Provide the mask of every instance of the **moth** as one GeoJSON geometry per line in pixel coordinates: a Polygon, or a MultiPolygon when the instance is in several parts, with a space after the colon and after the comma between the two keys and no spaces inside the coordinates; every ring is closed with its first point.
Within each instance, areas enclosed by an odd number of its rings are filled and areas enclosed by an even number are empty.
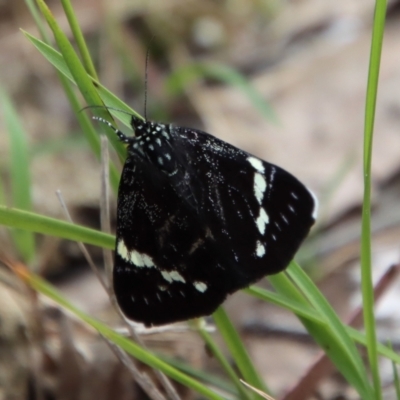
{"type": "Polygon", "coordinates": [[[151,326],[160,325],[212,314],[229,294],[246,287],[265,276],[283,271],[295,254],[316,219],[317,203],[315,196],[294,176],[282,169],[200,130],[148,121],[132,116],[131,124],[136,136],[128,137],[104,119],[95,118],[111,127],[123,143],[127,144],[127,157],[122,172],[118,194],[115,258],[113,274],[113,287],[119,306],[127,318],[151,326]]]}

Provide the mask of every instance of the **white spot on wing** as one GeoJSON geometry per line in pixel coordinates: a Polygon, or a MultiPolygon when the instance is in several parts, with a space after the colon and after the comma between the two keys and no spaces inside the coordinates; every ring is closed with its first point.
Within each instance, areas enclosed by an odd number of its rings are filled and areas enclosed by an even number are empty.
{"type": "Polygon", "coordinates": [[[193,284],[196,289],[197,290],[202,293],[203,293],[207,290],[208,286],[203,282],[199,281],[194,281],[193,284]]]}
{"type": "Polygon", "coordinates": [[[312,215],[312,217],[313,217],[315,221],[318,215],[319,202],[315,194],[309,189],[308,190],[312,197],[314,201],[314,207],[312,215]]]}
{"type": "Polygon", "coordinates": [[[151,257],[146,254],[137,252],[136,250],[129,251],[126,246],[123,240],[119,240],[116,251],[120,257],[129,263],[137,267],[146,267],[150,268],[155,267],[154,263],[151,257]]]}
{"type": "Polygon", "coordinates": [[[162,270],[160,271],[164,279],[170,283],[171,283],[174,281],[179,281],[183,283],[186,283],[185,279],[180,275],[178,271],[174,270],[170,271],[162,270]]]}
{"type": "Polygon", "coordinates": [[[266,252],[265,249],[264,245],[259,241],[257,241],[256,248],[256,256],[260,258],[264,256],[266,252]]]}
{"type": "Polygon", "coordinates": [[[264,209],[265,208],[260,208],[260,213],[256,221],[256,224],[261,234],[264,234],[266,225],[269,223],[269,218],[267,214],[264,209]]]}
{"type": "Polygon", "coordinates": [[[119,256],[123,259],[127,261],[129,261],[128,250],[125,245],[122,239],[118,242],[117,249],[118,250],[116,250],[119,256]]]}
{"type": "Polygon", "coordinates": [[[266,172],[265,171],[265,169],[263,165],[262,161],[254,157],[248,157],[247,160],[256,170],[262,173],[266,172]]]}
{"type": "Polygon", "coordinates": [[[261,204],[265,191],[267,187],[267,183],[264,176],[259,173],[255,173],[254,180],[254,192],[256,197],[259,204],[261,204]]]}

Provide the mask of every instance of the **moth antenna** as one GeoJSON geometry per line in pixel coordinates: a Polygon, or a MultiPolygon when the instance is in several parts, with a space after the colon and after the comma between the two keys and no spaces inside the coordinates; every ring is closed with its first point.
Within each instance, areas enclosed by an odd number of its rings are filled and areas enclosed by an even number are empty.
{"type": "Polygon", "coordinates": [[[107,125],[113,130],[120,140],[121,142],[126,143],[131,143],[133,140],[133,138],[126,136],[123,132],[116,128],[108,121],[103,118],[95,116],[91,117],[95,120],[96,120],[107,125]]]}
{"type": "Polygon", "coordinates": [[[145,78],[144,85],[145,83],[144,94],[144,118],[147,123],[147,97],[148,79],[148,63],[149,57],[150,47],[148,47],[146,52],[145,67],[145,78]]]}

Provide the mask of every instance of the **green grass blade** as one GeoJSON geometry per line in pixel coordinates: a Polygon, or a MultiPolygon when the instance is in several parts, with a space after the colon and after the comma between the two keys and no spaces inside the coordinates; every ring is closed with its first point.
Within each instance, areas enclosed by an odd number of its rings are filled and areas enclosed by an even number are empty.
{"type": "Polygon", "coordinates": [[[315,323],[300,316],[298,317],[310,334],[332,361],[347,380],[358,392],[363,399],[372,399],[371,394],[371,390],[365,370],[360,362],[358,353],[354,354],[355,347],[353,342],[349,339],[345,329],[342,327],[345,333],[343,333],[340,327],[332,326],[334,320],[336,324],[341,324],[339,319],[315,286],[309,279],[303,271],[292,262],[288,270],[288,272],[304,294],[304,296],[285,274],[280,274],[268,277],[277,291],[285,296],[306,306],[312,305],[320,315],[320,317],[326,321],[327,324],[315,323]],[[321,298],[324,305],[313,304],[321,298]],[[303,278],[296,276],[304,274],[303,278]],[[326,307],[327,314],[323,313],[326,307]],[[310,290],[312,293],[305,293],[310,290]]]}
{"type": "MultiPolygon", "coordinates": [[[[61,29],[52,15],[46,4],[41,0],[37,0],[40,9],[53,33],[64,60],[72,76],[87,104],[91,106],[99,106],[101,107],[91,109],[97,114],[103,118],[110,120],[110,116],[107,110],[103,107],[104,105],[92,81],[89,77],[87,73],[68,38],[61,29]]],[[[125,157],[125,149],[112,130],[105,126],[103,127],[110,141],[123,161],[125,157]]],[[[100,143],[99,136],[90,130],[86,130],[87,139],[97,157],[100,158],[100,143]]]]}
{"type": "Polygon", "coordinates": [[[375,114],[379,73],[386,12],[386,0],[376,0],[375,9],[370,58],[365,113],[364,142],[364,192],[362,214],[361,249],[361,269],[364,325],[366,330],[368,357],[373,380],[376,397],[374,397],[378,400],[382,399],[382,395],[377,352],[377,341],[374,311],[374,296],[372,276],[371,255],[371,167],[373,136],[375,114]]]}
{"type": "MultiPolygon", "coordinates": [[[[30,168],[30,160],[26,133],[19,119],[19,117],[8,95],[0,87],[0,100],[3,110],[3,116],[5,120],[10,141],[10,166],[11,182],[12,202],[13,206],[23,209],[28,211],[32,209],[31,192],[31,182],[29,170],[30,168]]],[[[17,248],[27,265],[30,265],[35,256],[35,239],[32,232],[17,229],[12,231],[12,237],[17,248]]]]}
{"type": "MultiPolygon", "coordinates": [[[[99,142],[98,135],[87,115],[81,111],[81,106],[65,78],[76,84],[72,75],[64,59],[61,54],[42,41],[23,31],[24,35],[28,38],[41,53],[57,70],[60,75],[60,79],[66,94],[75,113],[85,135],[87,140],[91,146],[95,153],[99,142]]],[[[110,161],[110,180],[112,188],[116,193],[119,183],[119,173],[114,164],[110,161]]],[[[104,96],[105,100],[116,97],[104,89],[103,92],[106,92],[104,96]]],[[[125,155],[123,147],[121,147],[121,157],[125,155]]]]}
{"type": "MultiPolygon", "coordinates": [[[[377,349],[380,355],[381,355],[391,360],[400,365],[400,355],[398,354],[388,347],[380,343],[378,343],[377,349]]],[[[365,334],[362,333],[351,327],[347,326],[346,328],[349,334],[352,338],[355,341],[365,346],[367,345],[367,340],[365,334]]]]}
{"type": "Polygon", "coordinates": [[[25,2],[38,29],[41,37],[45,39],[48,43],[49,41],[49,36],[47,30],[46,32],[46,27],[41,16],[36,4],[34,0],[25,0],[25,2]]]}
{"type": "Polygon", "coordinates": [[[205,77],[215,79],[237,88],[242,91],[252,104],[261,114],[272,122],[277,123],[278,119],[273,110],[260,94],[249,82],[245,77],[232,68],[223,65],[199,63],[195,63],[176,69],[169,77],[166,82],[166,90],[172,94],[181,93],[191,80],[205,77]]]}
{"type": "Polygon", "coordinates": [[[102,335],[137,359],[153,368],[158,369],[168,376],[200,394],[208,399],[215,400],[224,400],[223,398],[199,382],[169,365],[156,356],[138,345],[127,338],[120,335],[102,323],[80,311],[59,294],[56,289],[39,277],[21,270],[17,270],[18,274],[31,285],[34,289],[50,298],[76,315],[80,319],[94,328],[102,335]]]}
{"type": "Polygon", "coordinates": [[[234,370],[229,363],[224,355],[210,335],[204,328],[202,319],[197,319],[199,320],[194,321],[196,328],[203,339],[207,347],[216,359],[220,364],[222,368],[235,386],[237,391],[239,394],[241,399],[246,400],[252,399],[245,390],[237,375],[234,370]]]}
{"type": "Polygon", "coordinates": [[[114,249],[115,240],[114,236],[95,230],[74,224],[33,213],[22,210],[0,206],[0,224],[14,228],[22,229],[31,232],[40,233],[48,235],[81,242],[94,245],[105,248],[114,249]]]}
{"type": "MultiPolygon", "coordinates": [[[[71,82],[76,83],[61,53],[60,53],[47,44],[24,31],[23,32],[24,34],[47,60],[59,71],[68,78],[71,82]]],[[[140,115],[102,85],[89,76],[88,76],[95,85],[101,98],[106,105],[136,116],[140,118],[140,115]]],[[[128,127],[130,127],[130,115],[118,112],[110,109],[110,113],[115,116],[128,127]]]]}
{"type": "Polygon", "coordinates": [[[202,370],[197,369],[179,360],[164,355],[158,354],[160,358],[169,364],[188,375],[193,377],[203,382],[209,386],[212,386],[218,389],[219,391],[223,391],[233,396],[237,396],[237,390],[235,390],[235,386],[220,378],[219,376],[212,374],[212,372],[208,373],[202,370]]]}
{"type": "Polygon", "coordinates": [[[77,19],[72,6],[69,0],[61,0],[61,3],[64,9],[65,14],[67,18],[72,32],[75,39],[83,61],[85,68],[89,75],[98,80],[96,71],[93,63],[83,35],[81,30],[77,19]]]}
{"type": "Polygon", "coordinates": [[[315,309],[329,322],[330,327],[345,346],[345,347],[349,353],[349,358],[351,358],[360,375],[366,378],[367,374],[361,357],[354,343],[348,335],[344,326],[331,306],[315,285],[300,267],[296,263],[292,263],[292,267],[288,272],[288,274],[296,283],[315,309]]]}
{"type": "MultiPolygon", "coordinates": [[[[392,362],[393,380],[393,384],[395,388],[397,400],[400,400],[400,381],[398,372],[396,364],[393,360],[392,362]]],[[[392,346],[390,342],[389,345],[389,346],[392,351],[392,346]]]]}
{"type": "Polygon", "coordinates": [[[326,321],[320,317],[320,315],[313,309],[309,306],[305,306],[304,304],[299,304],[298,302],[286,297],[281,294],[272,292],[268,290],[256,286],[252,286],[242,291],[252,296],[262,300],[276,305],[294,313],[295,314],[311,321],[315,323],[326,324],[326,321]]]}
{"type": "Polygon", "coordinates": [[[222,306],[220,306],[212,315],[216,325],[226,344],[244,380],[251,385],[265,392],[268,390],[265,386],[264,382],[258,374],[240,337],[238,333],[231,322],[222,306]]]}

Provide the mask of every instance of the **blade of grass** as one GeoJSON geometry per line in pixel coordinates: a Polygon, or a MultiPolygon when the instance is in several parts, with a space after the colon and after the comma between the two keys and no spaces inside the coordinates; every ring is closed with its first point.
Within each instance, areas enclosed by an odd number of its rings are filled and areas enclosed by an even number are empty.
{"type": "MultiPolygon", "coordinates": [[[[31,182],[29,170],[30,162],[28,146],[26,134],[19,119],[18,114],[6,92],[0,86],[0,100],[3,110],[3,116],[5,120],[10,141],[10,166],[11,182],[12,202],[15,207],[30,211],[32,209],[31,192],[31,182]]],[[[35,256],[35,239],[32,232],[17,229],[12,231],[12,237],[17,248],[27,265],[31,264],[35,256]]]]}
{"type": "Polygon", "coordinates": [[[311,281],[308,285],[295,275],[305,273],[299,269],[300,273],[296,272],[296,265],[292,262],[287,272],[295,270],[292,277],[304,294],[301,293],[288,278],[285,274],[280,274],[268,277],[270,281],[278,292],[291,299],[307,306],[310,306],[310,294],[305,293],[305,288],[312,291],[311,300],[313,302],[312,306],[319,312],[321,318],[325,320],[326,324],[315,323],[299,316],[299,318],[305,327],[314,339],[325,352],[351,385],[358,391],[363,399],[372,399],[371,394],[371,390],[367,376],[353,342],[348,337],[343,327],[344,333],[336,326],[332,326],[332,317],[336,325],[341,323],[333,311],[329,307],[321,294],[315,295],[320,292],[311,281]],[[325,304],[321,307],[313,303],[321,298],[325,304]],[[326,307],[329,311],[327,314],[323,313],[326,307]]]}
{"type": "Polygon", "coordinates": [[[255,387],[265,392],[269,391],[266,387],[264,382],[258,374],[238,333],[231,322],[222,306],[220,306],[212,315],[216,325],[226,344],[244,380],[245,380],[255,387]]]}
{"type": "MultiPolygon", "coordinates": [[[[378,353],[383,356],[387,358],[400,365],[400,355],[398,354],[394,351],[380,343],[378,343],[377,348],[378,353]]],[[[367,345],[367,340],[365,334],[362,333],[351,327],[346,327],[347,330],[349,334],[356,342],[365,346],[367,345]]]]}
{"type": "MultiPolygon", "coordinates": [[[[92,81],[89,77],[87,73],[68,38],[60,28],[47,6],[43,0],[37,0],[40,9],[52,31],[65,62],[72,76],[87,104],[93,106],[101,106],[94,109],[99,116],[111,122],[109,112],[103,107],[104,105],[92,81]]],[[[125,159],[125,149],[112,130],[105,126],[105,131],[110,141],[120,157],[121,161],[125,159]]],[[[86,130],[87,137],[90,144],[97,157],[100,159],[100,143],[98,135],[91,130],[86,130]]]]}
{"type": "MultiPolygon", "coordinates": [[[[396,396],[397,400],[400,400],[400,383],[399,376],[396,364],[392,361],[393,380],[394,388],[395,386],[396,396]]],[[[388,345],[392,351],[392,346],[390,342],[388,345]]]]}
{"type": "Polygon", "coordinates": [[[364,192],[362,212],[361,251],[361,278],[362,294],[364,309],[364,322],[366,333],[369,364],[372,374],[375,393],[375,398],[378,400],[382,399],[382,395],[377,354],[377,340],[375,323],[374,308],[372,272],[371,259],[371,221],[370,217],[371,209],[371,168],[373,135],[377,93],[382,46],[385,23],[386,11],[386,0],[377,0],[375,4],[375,8],[370,56],[365,113],[364,142],[364,192]]]}
{"type": "Polygon", "coordinates": [[[18,267],[16,271],[19,276],[23,279],[37,291],[47,296],[64,308],[76,315],[81,320],[94,328],[102,335],[140,361],[153,368],[158,369],[173,379],[188,387],[209,399],[216,400],[224,400],[223,398],[202,384],[164,362],[153,354],[145,350],[133,342],[117,333],[104,324],[82,312],[70,303],[56,291],[56,289],[42,279],[35,275],[30,273],[25,269],[18,267]]]}
{"type": "MultiPolygon", "coordinates": [[[[39,51],[55,68],[68,78],[71,82],[76,83],[61,53],[57,51],[50,46],[26,32],[22,31],[25,35],[39,51]]],[[[95,85],[102,100],[108,106],[135,116],[140,117],[140,115],[102,85],[89,76],[89,77],[95,85]]],[[[130,127],[130,115],[129,115],[110,109],[111,114],[118,117],[126,126],[130,127]]]]}
{"type": "Polygon", "coordinates": [[[199,370],[179,360],[161,354],[157,354],[162,360],[188,375],[189,375],[203,382],[209,386],[215,386],[219,391],[223,391],[233,396],[237,396],[237,392],[234,386],[226,381],[221,379],[220,377],[214,374],[199,370]]]}
{"type": "MultiPolygon", "coordinates": [[[[98,139],[98,135],[94,129],[92,124],[86,114],[80,112],[81,108],[82,108],[75,94],[71,88],[69,83],[66,78],[67,78],[76,84],[73,79],[71,74],[61,54],[57,52],[45,43],[33,37],[25,32],[23,32],[39,50],[43,53],[43,51],[47,50],[46,54],[48,55],[47,59],[55,66],[60,80],[65,92],[74,111],[85,135],[87,140],[94,151],[96,151],[98,139]]],[[[110,161],[110,178],[111,186],[116,194],[119,183],[119,173],[114,164],[110,161]]]]}
{"type": "Polygon", "coordinates": [[[62,5],[66,16],[68,20],[72,33],[76,41],[79,50],[86,70],[94,79],[98,80],[97,74],[84,38],[77,19],[70,1],[66,0],[61,0],[62,5]]]}
{"type": "Polygon", "coordinates": [[[292,268],[288,269],[288,274],[305,295],[315,309],[328,321],[330,327],[344,345],[349,354],[349,356],[358,372],[363,378],[367,379],[367,374],[361,357],[354,343],[348,335],[343,324],[338,317],[333,309],[322,294],[303,270],[294,262],[292,262],[292,268]]]}
{"type": "Polygon", "coordinates": [[[231,380],[236,387],[236,389],[241,399],[245,400],[249,400],[251,398],[246,392],[243,388],[238,377],[233,369],[209,333],[204,328],[202,319],[196,319],[193,323],[210,351],[218,361],[225,372],[231,380]]]}
{"type": "Polygon", "coordinates": [[[39,31],[41,37],[47,42],[49,42],[49,36],[42,18],[34,0],[25,0],[25,2],[32,16],[39,31]]]}
{"type": "Polygon", "coordinates": [[[296,314],[315,323],[326,324],[325,320],[321,319],[318,313],[309,306],[304,305],[294,301],[278,293],[275,293],[256,286],[252,286],[242,291],[252,296],[284,308],[296,314]]]}
{"type": "Polygon", "coordinates": [[[26,230],[26,231],[40,233],[48,235],[81,242],[111,249],[114,249],[115,241],[114,236],[106,234],[102,232],[74,224],[18,209],[9,208],[4,206],[0,206],[0,224],[11,227],[26,230]]]}

